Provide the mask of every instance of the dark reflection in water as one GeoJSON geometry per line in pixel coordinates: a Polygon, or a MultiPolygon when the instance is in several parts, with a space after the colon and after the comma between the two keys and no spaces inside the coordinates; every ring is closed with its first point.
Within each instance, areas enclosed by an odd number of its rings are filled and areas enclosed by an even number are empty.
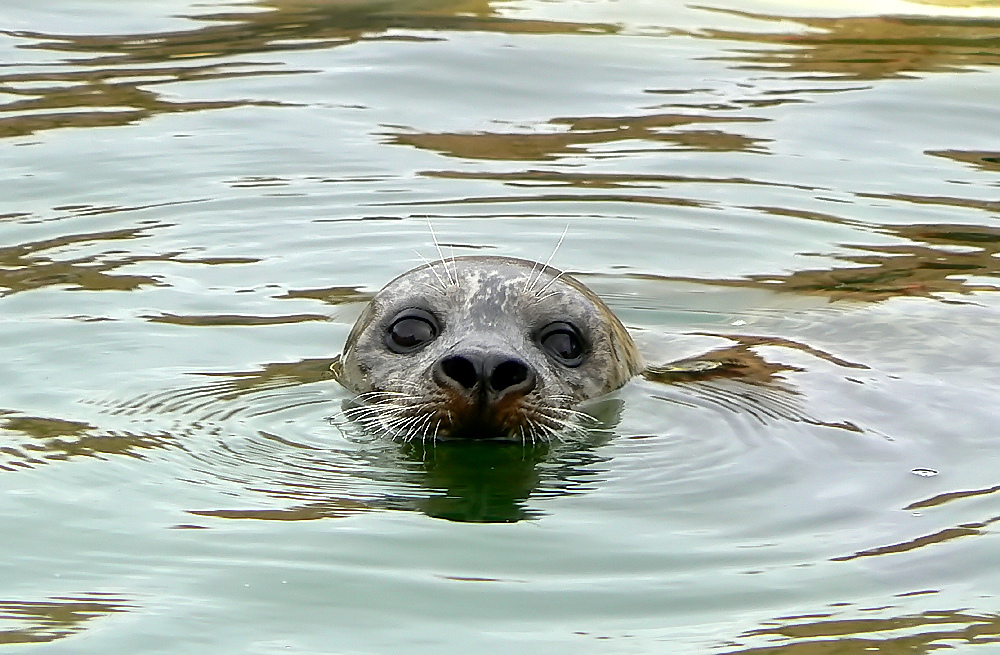
{"type": "Polygon", "coordinates": [[[917,510],[942,505],[948,502],[974,497],[1000,493],[1000,485],[987,488],[949,492],[937,495],[930,498],[912,503],[903,508],[905,510],[917,510]]]}
{"type": "Polygon", "coordinates": [[[848,555],[831,558],[831,561],[849,561],[854,559],[907,552],[920,548],[950,541],[961,537],[982,535],[986,533],[986,528],[1000,520],[1000,515],[981,522],[971,522],[905,541],[864,550],[848,555]]]}
{"type": "Polygon", "coordinates": [[[139,228],[103,232],[71,235],[10,246],[0,247],[0,296],[57,285],[67,285],[77,289],[96,290],[130,290],[149,285],[159,285],[158,279],[148,276],[112,274],[118,268],[141,261],[164,260],[163,256],[104,256],[94,255],[65,259],[58,259],[41,254],[46,251],[64,248],[70,246],[140,238],[147,235],[147,229],[139,228]]]}
{"type": "Polygon", "coordinates": [[[750,276],[750,282],[774,289],[827,296],[833,299],[878,301],[897,296],[932,296],[944,293],[970,294],[974,292],[1000,289],[1000,229],[981,225],[937,224],[913,224],[898,226],[881,226],[877,231],[904,239],[909,243],[894,245],[848,245],[848,247],[868,253],[863,255],[835,255],[836,259],[858,265],[854,268],[797,271],[786,276],[750,276]],[[982,278],[994,278],[994,283],[982,278]]]}
{"type": "Polygon", "coordinates": [[[62,67],[50,64],[38,67],[21,66],[19,71],[0,74],[0,89],[16,99],[0,104],[0,137],[20,136],[52,128],[126,125],[158,114],[251,106],[281,106],[289,103],[274,100],[242,99],[187,101],[167,97],[149,89],[163,84],[306,72],[287,69],[278,64],[226,61],[202,62],[209,59],[300,49],[324,49],[365,40],[438,38],[386,34],[394,30],[427,31],[487,31],[540,34],[614,32],[617,28],[611,25],[513,19],[497,16],[487,0],[398,0],[394,2],[288,2],[276,1],[254,3],[251,11],[208,14],[194,18],[211,24],[191,30],[117,35],[66,35],[4,30],[0,33],[27,41],[19,47],[87,55],[73,58],[62,67]]]}
{"type": "Polygon", "coordinates": [[[862,364],[849,362],[807,345],[783,338],[751,335],[715,334],[694,332],[693,335],[722,337],[737,342],[733,345],[712,351],[693,358],[677,361],[668,366],[651,367],[642,373],[648,379],[659,382],[670,383],[721,377],[737,378],[745,382],[760,385],[774,385],[781,382],[781,373],[788,371],[801,371],[802,369],[786,364],[771,362],[752,349],[761,346],[773,346],[787,348],[805,353],[845,368],[864,369],[869,368],[862,364]]]}
{"type": "Polygon", "coordinates": [[[0,246],[0,298],[20,292],[55,286],[64,286],[74,290],[101,291],[107,290],[130,291],[146,286],[164,286],[163,282],[159,277],[116,273],[117,269],[138,263],[153,262],[166,262],[210,265],[251,263],[258,260],[250,258],[187,258],[176,252],[156,255],[130,255],[121,250],[106,251],[99,254],[69,257],[46,253],[52,251],[64,253],[69,249],[91,247],[98,244],[139,239],[149,236],[151,229],[166,227],[164,223],[144,227],[69,235],[8,246],[0,246]]]}
{"type": "Polygon", "coordinates": [[[744,32],[704,28],[693,35],[709,38],[766,44],[766,48],[756,49],[749,48],[726,57],[745,68],[797,73],[819,74],[840,79],[870,80],[908,76],[913,73],[969,71],[981,66],[1000,66],[1000,22],[993,20],[961,19],[934,17],[871,16],[826,18],[786,16],[714,9],[718,11],[770,22],[798,25],[805,29],[792,33],[787,29],[771,33],[758,31],[744,32]],[[776,50],[774,45],[787,46],[776,50]]]}
{"type": "Polygon", "coordinates": [[[766,153],[765,140],[714,129],[676,129],[681,126],[694,125],[763,122],[764,118],[687,114],[654,114],[641,116],[554,118],[547,123],[557,128],[557,132],[539,132],[419,133],[401,132],[390,135],[388,143],[413,146],[448,156],[466,159],[547,161],[585,153],[588,146],[616,143],[626,144],[616,151],[600,150],[605,155],[635,150],[627,143],[639,141],[664,144],[665,149],[686,151],[766,153]]]}
{"type": "Polygon", "coordinates": [[[921,195],[896,193],[892,194],[858,193],[859,197],[899,201],[921,205],[933,205],[945,207],[951,207],[975,209],[995,213],[1000,212],[1000,201],[944,196],[925,196],[921,195]]]}
{"type": "Polygon", "coordinates": [[[76,457],[104,457],[108,455],[124,455],[143,459],[143,451],[178,445],[172,436],[164,432],[159,434],[106,431],[87,423],[50,417],[28,416],[13,412],[0,410],[0,470],[12,471],[76,457]]]}
{"type": "Polygon", "coordinates": [[[979,170],[991,172],[1000,172],[1000,151],[979,151],[957,150],[928,150],[925,154],[949,159],[966,164],[970,164],[979,170]]]}
{"type": "Polygon", "coordinates": [[[468,180],[491,180],[503,183],[513,187],[558,187],[592,189],[622,189],[655,188],[669,184],[722,184],[759,185],[806,190],[814,190],[813,187],[741,177],[716,177],[623,173],[571,172],[548,170],[527,170],[514,172],[423,171],[421,175],[434,178],[468,180]]]}
{"type": "Polygon", "coordinates": [[[545,445],[527,446],[520,444],[484,443],[444,443],[427,446],[408,444],[404,447],[407,457],[422,463],[422,477],[419,483],[432,493],[417,502],[417,508],[428,516],[463,522],[513,522],[543,516],[541,511],[526,507],[529,496],[548,496],[581,493],[589,482],[600,482],[600,472],[593,466],[603,460],[586,444],[551,448],[545,445]]]}
{"type": "MultiPolygon", "coordinates": [[[[769,360],[754,349],[761,346],[786,348],[804,353],[847,369],[868,369],[866,365],[849,362],[809,346],[785,338],[727,334],[691,333],[692,335],[725,338],[735,343],[692,357],[660,365],[648,365],[641,375],[647,380],[675,387],[692,399],[696,398],[744,417],[751,418],[763,425],[776,421],[787,421],[840,429],[858,433],[863,430],[850,421],[822,421],[812,416],[800,406],[799,392],[786,378],[786,373],[800,372],[805,369],[769,360]]],[[[684,401],[661,396],[654,396],[662,400],[684,401]]]]}
{"type": "Polygon", "coordinates": [[[334,379],[331,369],[337,359],[305,359],[293,362],[279,362],[263,364],[258,370],[217,373],[201,373],[197,375],[220,380],[209,384],[180,389],[171,389],[147,394],[125,401],[111,401],[106,404],[106,411],[111,414],[122,415],[149,413],[178,413],[197,417],[197,420],[207,420],[221,415],[230,416],[233,411],[247,411],[247,407],[223,407],[224,403],[239,399],[250,393],[303,385],[334,379]]]}
{"type": "Polygon", "coordinates": [[[525,509],[525,501],[540,482],[537,466],[546,459],[547,449],[539,447],[525,447],[519,444],[456,443],[452,444],[439,444],[426,449],[418,444],[405,446],[408,457],[423,463],[424,476],[420,483],[432,493],[418,503],[422,511],[431,516],[459,521],[480,522],[511,522],[539,516],[539,512],[525,509]]]}
{"type": "MultiPolygon", "coordinates": [[[[152,415],[172,416],[174,426],[158,437],[129,430],[110,431],[90,425],[14,417],[6,418],[6,430],[37,431],[47,450],[59,447],[72,454],[91,454],[99,443],[110,453],[112,441],[121,447],[121,454],[134,455],[137,448],[169,447],[196,461],[184,465],[183,478],[189,469],[242,488],[249,498],[264,496],[280,503],[283,507],[193,510],[194,515],[233,519],[302,520],[343,517],[362,512],[382,510],[415,511],[455,521],[482,522],[509,522],[539,517],[541,512],[528,508],[528,499],[579,492],[599,473],[592,467],[602,460],[594,451],[608,436],[606,431],[619,421],[621,400],[598,403],[588,411],[598,420],[590,440],[535,446],[517,443],[468,443],[402,444],[368,435],[349,423],[339,423],[358,446],[341,449],[306,443],[271,432],[248,433],[245,424],[262,417],[269,426],[277,416],[306,408],[331,406],[327,385],[333,381],[336,359],[311,359],[267,364],[254,371],[200,374],[218,381],[192,387],[149,393],[127,401],[109,401],[102,404],[105,415],[145,419],[152,415]]],[[[4,451],[23,467],[33,463],[23,447],[4,451]]]]}
{"type": "MultiPolygon", "coordinates": [[[[867,655],[873,652],[891,654],[923,654],[953,648],[959,644],[980,645],[1000,642],[1000,615],[987,613],[979,614],[961,610],[945,610],[883,618],[838,618],[833,613],[819,613],[801,616],[779,617],[769,624],[742,634],[738,640],[764,640],[778,644],[725,651],[725,655],[867,655]]],[[[873,608],[867,611],[885,613],[889,608],[873,608]]]]}
{"type": "Polygon", "coordinates": [[[332,305],[366,302],[373,297],[373,293],[361,291],[358,287],[330,287],[310,289],[290,290],[284,294],[276,297],[282,299],[289,299],[306,298],[319,300],[332,305]]]}
{"type": "Polygon", "coordinates": [[[0,601],[0,620],[20,625],[20,627],[0,630],[0,645],[38,643],[51,642],[79,632],[86,628],[89,621],[108,614],[126,612],[134,608],[126,599],[99,593],[89,593],[76,597],[58,597],[43,601],[0,601]]]}
{"type": "Polygon", "coordinates": [[[214,470],[205,471],[234,480],[239,479],[239,464],[250,464],[259,471],[240,480],[247,488],[288,505],[278,508],[192,510],[192,515],[232,519],[281,520],[309,520],[346,517],[361,512],[385,510],[420,512],[432,517],[461,522],[506,523],[542,517],[542,511],[528,507],[529,499],[583,492],[589,482],[599,481],[600,472],[593,467],[603,459],[593,452],[594,444],[549,446],[506,443],[452,442],[422,445],[385,442],[369,448],[352,451],[318,450],[268,435],[267,442],[257,439],[238,450],[228,446],[203,459],[214,470]],[[359,481],[376,481],[381,492],[366,496],[357,489],[359,481]]]}
{"type": "MultiPolygon", "coordinates": [[[[874,226],[869,230],[904,239],[907,243],[892,245],[842,244],[847,248],[866,254],[832,254],[832,258],[854,265],[841,268],[801,270],[784,275],[765,274],[748,276],[743,280],[669,277],[635,274],[628,276],[639,279],[677,281],[823,296],[833,300],[876,302],[899,296],[917,296],[942,298],[942,294],[970,295],[979,292],[1000,290],[1000,228],[971,224],[913,224],[874,226]]],[[[772,208],[757,208],[768,213],[835,222],[844,222],[831,216],[772,208]]]]}
{"type": "Polygon", "coordinates": [[[223,315],[181,315],[163,313],[144,317],[151,322],[185,326],[252,326],[275,325],[331,320],[328,316],[317,314],[303,314],[268,316],[240,315],[229,314],[223,315]]]}

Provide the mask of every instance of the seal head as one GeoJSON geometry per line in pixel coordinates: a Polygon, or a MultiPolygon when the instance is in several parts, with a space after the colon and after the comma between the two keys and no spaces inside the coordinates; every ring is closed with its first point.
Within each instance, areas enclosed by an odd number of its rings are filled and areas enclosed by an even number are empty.
{"type": "Polygon", "coordinates": [[[456,438],[544,441],[583,430],[587,416],[574,407],[620,387],[641,369],[640,359],[630,335],[606,305],[583,284],[557,270],[535,262],[505,257],[471,256],[439,261],[418,267],[394,279],[376,294],[353,328],[341,357],[340,382],[359,396],[352,417],[374,429],[404,440],[430,440],[456,438]]]}

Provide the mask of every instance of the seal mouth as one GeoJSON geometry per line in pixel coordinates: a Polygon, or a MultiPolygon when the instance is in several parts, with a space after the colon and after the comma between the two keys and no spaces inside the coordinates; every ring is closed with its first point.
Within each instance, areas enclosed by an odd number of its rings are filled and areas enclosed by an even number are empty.
{"type": "Polygon", "coordinates": [[[485,441],[489,440],[506,441],[514,440],[515,436],[511,430],[497,425],[491,422],[475,420],[476,421],[454,425],[448,430],[440,435],[438,439],[447,440],[458,440],[485,441]]]}
{"type": "Polygon", "coordinates": [[[524,431],[526,422],[523,409],[514,397],[497,403],[492,403],[481,393],[471,402],[463,396],[448,394],[451,396],[446,404],[446,414],[448,418],[448,425],[442,427],[441,437],[449,439],[492,440],[509,440],[518,438],[524,431]]]}
{"type": "MultiPolygon", "coordinates": [[[[590,416],[572,407],[533,402],[530,397],[515,395],[491,402],[484,394],[469,395],[443,389],[431,395],[420,395],[394,390],[372,391],[360,395],[345,411],[349,419],[359,422],[373,431],[403,442],[452,441],[503,441],[535,444],[564,439],[564,435],[582,435],[593,420],[590,416]]],[[[564,396],[553,396],[549,400],[570,400],[564,396]]]]}

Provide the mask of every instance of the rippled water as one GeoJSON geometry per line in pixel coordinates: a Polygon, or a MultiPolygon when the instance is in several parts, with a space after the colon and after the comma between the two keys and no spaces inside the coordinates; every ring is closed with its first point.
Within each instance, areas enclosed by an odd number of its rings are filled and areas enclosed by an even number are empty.
{"type": "Polygon", "coordinates": [[[460,652],[773,654],[991,652],[1000,647],[998,396],[1000,389],[1000,6],[997,2],[877,3],[713,2],[700,6],[645,2],[450,1],[197,3],[66,0],[45,6],[16,0],[3,5],[0,27],[0,641],[11,652],[416,653],[460,652]],[[539,448],[491,444],[402,446],[363,434],[342,419],[343,392],[328,371],[364,301],[390,278],[436,254],[432,226],[446,254],[487,253],[545,260],[567,230],[553,261],[598,291],[632,330],[651,369],[604,404],[607,430],[584,442],[539,448]],[[690,376],[690,362],[721,362],[730,376],[690,376]]]}

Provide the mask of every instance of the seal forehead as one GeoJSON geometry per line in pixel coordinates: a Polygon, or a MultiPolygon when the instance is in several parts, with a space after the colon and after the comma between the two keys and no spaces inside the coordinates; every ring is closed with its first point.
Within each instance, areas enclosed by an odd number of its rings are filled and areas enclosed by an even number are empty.
{"type": "Polygon", "coordinates": [[[461,300],[464,317],[478,325],[493,327],[498,325],[505,317],[508,321],[515,310],[522,309],[528,297],[523,291],[528,283],[528,271],[516,268],[485,269],[481,267],[465,266],[455,272],[459,279],[455,291],[461,300]]]}

